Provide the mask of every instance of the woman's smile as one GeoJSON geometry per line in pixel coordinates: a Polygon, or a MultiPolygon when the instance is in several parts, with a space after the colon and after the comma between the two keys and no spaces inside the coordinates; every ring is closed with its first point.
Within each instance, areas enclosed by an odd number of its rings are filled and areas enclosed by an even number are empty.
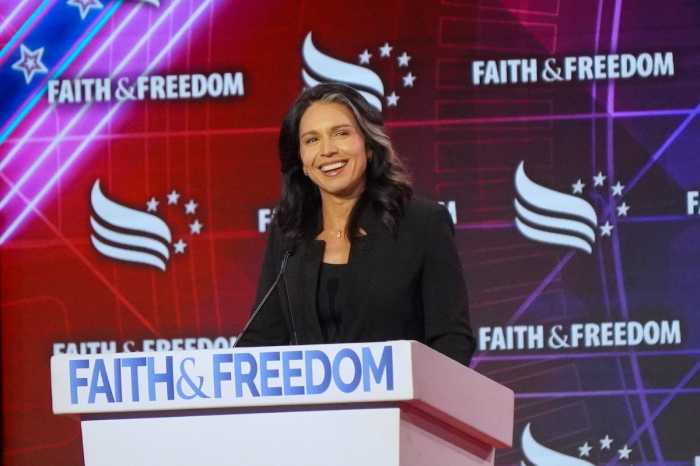
{"type": "Polygon", "coordinates": [[[343,161],[331,162],[322,164],[319,168],[324,175],[329,176],[335,176],[341,172],[343,168],[348,164],[347,160],[343,161]]]}

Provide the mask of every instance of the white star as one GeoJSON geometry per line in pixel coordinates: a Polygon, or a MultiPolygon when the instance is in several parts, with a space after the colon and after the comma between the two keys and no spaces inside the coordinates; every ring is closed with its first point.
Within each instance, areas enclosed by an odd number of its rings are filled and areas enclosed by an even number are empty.
{"type": "Polygon", "coordinates": [[[619,206],[617,208],[618,217],[623,216],[627,216],[627,213],[630,207],[624,202],[619,206]]]}
{"type": "Polygon", "coordinates": [[[178,200],[180,196],[181,195],[177,193],[176,190],[174,190],[169,194],[167,194],[168,201],[168,205],[174,204],[178,204],[178,200]]]}
{"type": "Polygon", "coordinates": [[[368,64],[370,63],[370,59],[372,56],[373,55],[369,53],[367,49],[365,49],[365,51],[361,54],[359,55],[360,63],[361,64],[368,64]]]}
{"type": "Polygon", "coordinates": [[[195,214],[195,211],[198,206],[193,200],[191,200],[186,204],[185,205],[185,213],[188,214],[195,214]]]}
{"type": "Polygon", "coordinates": [[[589,453],[592,448],[591,445],[590,447],[587,441],[583,446],[579,447],[578,448],[580,453],[579,456],[580,457],[586,456],[587,457],[591,455],[589,453]]]}
{"type": "Polygon", "coordinates": [[[629,459],[629,455],[633,450],[628,448],[628,447],[626,444],[623,449],[617,451],[620,455],[620,459],[629,459]]]}
{"type": "Polygon", "coordinates": [[[400,98],[400,96],[397,96],[393,91],[391,95],[387,97],[387,106],[397,106],[397,103],[400,98]]]}
{"type": "Polygon", "coordinates": [[[384,57],[390,57],[391,50],[394,48],[388,45],[388,43],[385,43],[385,45],[379,48],[381,55],[379,56],[384,57]]]}
{"type": "Polygon", "coordinates": [[[90,9],[96,9],[98,10],[104,7],[102,3],[98,0],[70,0],[66,3],[71,6],[75,6],[79,8],[80,12],[81,20],[84,20],[88,13],[90,9]]]}
{"type": "Polygon", "coordinates": [[[614,227],[613,224],[612,226],[608,220],[604,225],[598,227],[601,229],[601,236],[610,236],[611,232],[614,227]]]}
{"type": "Polygon", "coordinates": [[[197,220],[196,219],[194,223],[189,225],[191,234],[200,234],[201,232],[201,228],[204,226],[197,220]]]}
{"type": "Polygon", "coordinates": [[[44,46],[34,51],[32,51],[23,44],[21,44],[20,47],[21,56],[20,60],[14,63],[11,68],[23,72],[26,84],[30,83],[35,73],[40,73],[44,74],[48,72],[48,70],[41,60],[44,52],[44,46]]]}
{"type": "Polygon", "coordinates": [[[408,64],[409,60],[413,57],[408,56],[405,51],[401,56],[397,57],[398,65],[400,67],[408,66],[408,64]]]}
{"type": "Polygon", "coordinates": [[[622,184],[618,181],[615,185],[611,187],[613,195],[614,196],[618,195],[622,195],[622,192],[625,187],[624,185],[620,185],[622,184]]]}
{"type": "Polygon", "coordinates": [[[604,181],[607,177],[603,175],[602,176],[602,172],[598,172],[600,173],[594,177],[593,176],[594,186],[603,186],[603,183],[604,181]]]}
{"type": "Polygon", "coordinates": [[[603,439],[599,440],[601,444],[601,450],[604,449],[610,449],[610,446],[613,441],[607,434],[606,437],[603,439]]]}
{"type": "Polygon", "coordinates": [[[410,71],[407,75],[402,78],[403,80],[403,86],[406,87],[413,87],[413,84],[416,78],[415,75],[414,77],[410,71]]]}
{"type": "Polygon", "coordinates": [[[183,254],[186,246],[187,246],[187,243],[186,243],[181,239],[180,238],[178,242],[173,244],[175,251],[176,254],[183,254]]]}
{"type": "Polygon", "coordinates": [[[583,193],[583,189],[585,186],[585,185],[580,178],[575,184],[572,184],[573,192],[573,194],[581,194],[583,193]]]}
{"type": "Polygon", "coordinates": [[[151,200],[146,203],[147,205],[147,211],[149,212],[153,211],[153,212],[157,211],[157,206],[159,205],[159,201],[156,200],[155,197],[152,197],[151,200]]]}

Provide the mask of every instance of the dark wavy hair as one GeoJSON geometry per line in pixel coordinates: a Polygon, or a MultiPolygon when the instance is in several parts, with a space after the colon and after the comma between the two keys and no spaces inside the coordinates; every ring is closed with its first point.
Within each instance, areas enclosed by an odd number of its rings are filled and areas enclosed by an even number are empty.
{"type": "Polygon", "coordinates": [[[324,83],[303,91],[291,106],[284,119],[279,138],[278,149],[283,176],[281,197],[276,209],[274,220],[284,235],[295,243],[300,241],[314,239],[319,232],[318,227],[321,214],[321,195],[318,187],[304,174],[300,153],[299,123],[307,109],[315,102],[342,104],[352,111],[361,131],[367,150],[372,156],[367,163],[365,187],[352,211],[348,220],[347,231],[348,238],[352,242],[360,236],[359,220],[365,209],[371,208],[394,236],[398,233],[398,220],[403,214],[405,205],[412,195],[412,188],[408,174],[393,148],[379,112],[366,101],[358,91],[346,85],[337,83],[324,83]]]}

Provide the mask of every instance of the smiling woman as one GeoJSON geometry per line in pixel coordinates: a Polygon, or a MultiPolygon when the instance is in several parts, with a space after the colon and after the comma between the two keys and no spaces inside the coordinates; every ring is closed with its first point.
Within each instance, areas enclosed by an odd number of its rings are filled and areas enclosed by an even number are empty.
{"type": "Polygon", "coordinates": [[[261,303],[268,290],[276,288],[239,340],[238,346],[364,342],[396,340],[418,340],[467,366],[476,346],[469,323],[467,293],[454,238],[454,226],[446,209],[439,204],[414,198],[408,176],[393,148],[379,113],[355,90],[342,84],[321,84],[303,92],[291,106],[282,125],[279,143],[279,152],[283,175],[282,192],[268,239],[256,301],[261,303]],[[278,287],[278,273],[284,261],[286,268],[278,287]]]}
{"type": "MultiPolygon", "coordinates": [[[[340,232],[351,242],[361,236],[357,223],[360,215],[367,207],[371,207],[390,231],[395,235],[398,220],[406,203],[412,196],[412,190],[407,173],[395,152],[384,127],[381,115],[353,88],[341,84],[324,84],[305,90],[291,106],[282,125],[279,141],[279,153],[283,175],[282,195],[276,210],[275,224],[279,225],[285,236],[295,242],[317,236],[319,223],[333,231],[340,232]],[[357,190],[330,192],[326,190],[343,185],[321,184],[321,165],[342,163],[352,158],[354,167],[361,170],[346,174],[338,180],[351,185],[350,175],[359,176],[357,190]],[[336,212],[336,206],[345,206],[345,212],[336,212]]],[[[343,167],[343,172],[351,172],[343,167]]]]}

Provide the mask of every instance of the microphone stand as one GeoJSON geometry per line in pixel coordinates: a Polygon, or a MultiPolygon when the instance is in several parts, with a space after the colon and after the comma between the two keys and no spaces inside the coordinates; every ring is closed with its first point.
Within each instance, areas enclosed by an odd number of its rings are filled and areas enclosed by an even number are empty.
{"type": "MultiPolygon", "coordinates": [[[[284,255],[280,271],[272,285],[255,310],[238,336],[231,348],[236,348],[240,340],[256,317],[284,274],[289,257],[293,254],[291,250],[287,250],[284,255]]],[[[291,315],[291,306],[289,303],[289,298],[287,295],[287,300],[290,311],[292,322],[295,344],[298,344],[295,326],[294,325],[293,315],[291,315]]],[[[288,293],[286,285],[286,279],[285,282],[285,291],[288,293]]]]}

